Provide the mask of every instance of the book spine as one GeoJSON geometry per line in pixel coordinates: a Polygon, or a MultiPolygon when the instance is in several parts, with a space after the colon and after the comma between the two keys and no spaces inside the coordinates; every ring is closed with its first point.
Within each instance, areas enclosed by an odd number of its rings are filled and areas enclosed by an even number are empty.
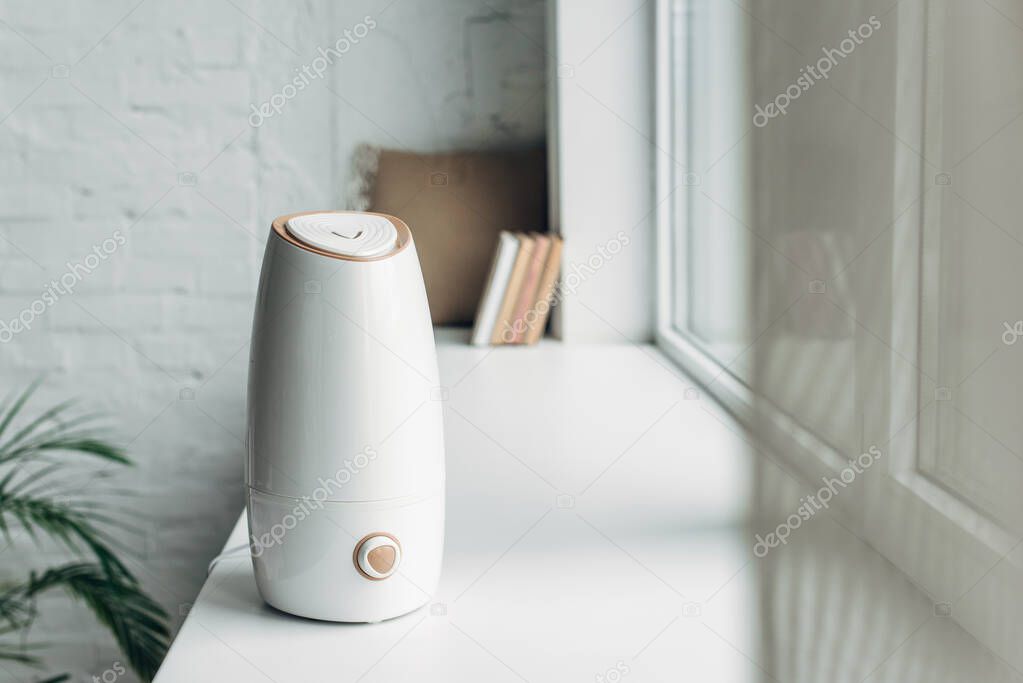
{"type": "Polygon", "coordinates": [[[512,318],[512,329],[514,336],[511,343],[523,343],[531,325],[535,324],[535,305],[541,278],[547,262],[551,241],[549,237],[544,235],[537,235],[534,239],[534,248],[529,260],[521,288],[512,318]]]}
{"type": "Polygon", "coordinates": [[[550,248],[543,273],[538,288],[536,301],[533,307],[534,313],[533,322],[527,330],[524,342],[528,344],[536,344],[543,334],[549,319],[558,276],[561,268],[562,238],[552,235],[550,248]]]}
{"type": "Polygon", "coordinates": [[[470,343],[477,346],[489,345],[508,284],[519,243],[511,233],[503,230],[499,237],[484,291],[480,301],[470,343]]]}
{"type": "Polygon", "coordinates": [[[527,235],[517,235],[519,247],[514,263],[506,292],[491,337],[491,343],[495,345],[509,343],[514,340],[514,331],[511,324],[513,315],[530,257],[533,251],[533,239],[527,235]]]}

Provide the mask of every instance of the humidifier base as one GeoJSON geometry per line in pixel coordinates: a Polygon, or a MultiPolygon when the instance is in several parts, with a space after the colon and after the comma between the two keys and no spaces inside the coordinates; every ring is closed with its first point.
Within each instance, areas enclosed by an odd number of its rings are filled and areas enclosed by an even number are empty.
{"type": "Polygon", "coordinates": [[[421,497],[369,502],[323,502],[272,495],[249,488],[247,506],[253,566],[258,589],[264,601],[280,611],[317,620],[360,623],[381,621],[412,612],[428,603],[439,581],[444,522],[444,491],[421,497]]]}

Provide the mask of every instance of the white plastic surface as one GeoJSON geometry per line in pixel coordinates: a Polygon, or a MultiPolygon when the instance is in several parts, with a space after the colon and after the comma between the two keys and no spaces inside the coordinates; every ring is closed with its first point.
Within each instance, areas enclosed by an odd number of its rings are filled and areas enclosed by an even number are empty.
{"type": "MultiPolygon", "coordinates": [[[[334,258],[299,247],[272,231],[264,257],[250,353],[247,469],[249,524],[256,583],[265,602],[283,611],[316,619],[349,622],[373,622],[405,614],[427,601],[439,578],[444,532],[444,447],[441,402],[429,399],[440,388],[435,345],[423,280],[414,243],[385,258],[367,261],[334,258]],[[356,545],[366,535],[394,534],[397,568],[386,574],[373,571],[366,557],[354,558],[356,545]]],[[[371,214],[303,215],[287,222],[291,235],[318,249],[356,256],[385,255],[395,245],[396,231],[391,221],[371,214]]]]}
{"type": "MultiPolygon", "coordinates": [[[[411,612],[428,601],[439,581],[444,539],[444,492],[408,503],[325,503],[300,520],[294,511],[301,502],[248,489],[248,517],[251,536],[256,539],[252,560],[257,586],[264,600],[281,611],[314,619],[345,622],[376,622],[411,612]],[[392,572],[386,575],[375,574],[376,582],[360,574],[352,559],[361,537],[384,530],[401,540],[401,549],[392,572]]],[[[372,570],[363,553],[359,553],[360,567],[372,570]]]]}
{"type": "Polygon", "coordinates": [[[390,220],[377,215],[362,213],[316,213],[296,217],[288,220],[286,227],[289,234],[307,245],[338,255],[361,258],[373,258],[385,255],[396,248],[398,235],[396,229],[390,220]]]}
{"type": "Polygon", "coordinates": [[[389,258],[368,262],[337,260],[298,247],[271,235],[264,262],[250,358],[249,395],[249,466],[246,483],[259,490],[281,496],[345,502],[385,501],[432,494],[444,485],[443,425],[440,402],[430,398],[440,385],[429,309],[414,243],[389,258]]]}

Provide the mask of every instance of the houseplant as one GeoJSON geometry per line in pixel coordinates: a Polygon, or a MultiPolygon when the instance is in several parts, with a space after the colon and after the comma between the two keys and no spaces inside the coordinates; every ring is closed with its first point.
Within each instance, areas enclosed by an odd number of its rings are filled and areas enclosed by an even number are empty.
{"type": "MultiPolygon", "coordinates": [[[[21,413],[40,382],[36,382],[0,408],[0,530],[8,546],[39,544],[49,539],[68,556],[64,563],[29,571],[28,576],[9,576],[11,569],[0,564],[0,661],[42,667],[43,644],[34,642],[30,629],[37,612],[40,596],[62,590],[69,598],[85,604],[103,626],[109,630],[123,652],[128,665],[144,680],[152,679],[165,653],[169,636],[166,613],[143,589],[115,551],[120,548],[111,533],[112,529],[131,529],[116,517],[116,511],[108,502],[91,500],[81,478],[100,465],[128,466],[131,462],[122,449],[104,439],[96,415],[80,413],[70,401],[58,404],[28,419],[21,413]]],[[[55,682],[69,677],[64,674],[46,680],[55,682]]]]}

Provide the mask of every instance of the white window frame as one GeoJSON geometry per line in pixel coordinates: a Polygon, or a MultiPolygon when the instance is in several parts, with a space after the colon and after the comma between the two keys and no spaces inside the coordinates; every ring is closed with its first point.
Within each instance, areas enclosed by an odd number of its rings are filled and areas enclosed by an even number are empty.
{"type": "MultiPolygon", "coordinates": [[[[935,435],[917,424],[902,449],[892,453],[860,504],[845,521],[934,597],[956,598],[957,578],[974,574],[983,558],[1004,559],[1018,538],[997,522],[920,470],[920,449],[934,448],[935,435]],[[906,546],[908,533],[923,539],[947,539],[944,547],[921,549],[922,540],[906,546]]],[[[679,296],[672,271],[676,254],[674,216],[686,193],[677,191],[672,160],[661,154],[656,161],[657,198],[665,198],[657,208],[656,342],[660,348],[709,392],[744,425],[757,425],[756,440],[781,456],[810,481],[837,474],[847,463],[844,456],[780,409],[757,395],[702,347],[675,329],[673,297],[679,296]]],[[[939,202],[926,198],[900,219],[913,222],[919,229],[894,232],[892,271],[898,281],[916,283],[893,296],[891,315],[892,347],[915,350],[907,359],[918,367],[934,360],[938,302],[921,294],[937,287],[940,247],[939,202]]],[[[896,123],[899,130],[923,150],[940,129],[941,63],[939,42],[942,38],[940,0],[900,4],[893,24],[898,26],[896,123]]],[[[657,0],[655,26],[655,111],[657,143],[660,149],[674,149],[670,20],[671,0],[657,0]]],[[[983,643],[1011,661],[1020,661],[1009,637],[993,625],[1014,623],[1010,615],[1023,608],[1023,597],[1011,589],[1023,572],[1013,561],[1002,569],[1010,579],[998,579],[1000,599],[986,606],[988,620],[953,617],[983,643]]],[[[905,372],[905,361],[893,355],[889,377],[891,384],[887,416],[889,435],[911,420],[925,402],[920,379],[905,372]]],[[[924,183],[931,181],[920,158],[910,150],[898,146],[895,158],[896,197],[917,196],[924,183]]]]}
{"type": "MultiPolygon", "coordinates": [[[[753,390],[719,362],[700,344],[675,328],[675,299],[686,294],[677,290],[673,269],[676,256],[683,253],[676,241],[674,218],[687,200],[686,192],[677,190],[675,160],[663,153],[656,156],[656,195],[659,200],[656,218],[656,320],[655,341],[662,351],[679,365],[703,388],[712,387],[709,391],[716,400],[744,425],[758,424],[763,430],[757,435],[777,450],[789,453],[803,469],[816,475],[837,473],[847,464],[842,455],[790,416],[761,398],[757,398],[753,390]]],[[[662,150],[678,150],[673,136],[675,111],[672,86],[673,81],[670,27],[672,0],[657,0],[655,19],[655,127],[657,147],[662,150]]]]}
{"type": "MultiPolygon", "coordinates": [[[[664,352],[683,367],[702,385],[717,384],[723,389],[717,397],[733,412],[739,413],[753,401],[750,389],[721,366],[706,350],[674,327],[675,301],[686,294],[677,292],[673,263],[686,245],[677,243],[674,231],[674,217],[683,210],[688,199],[686,191],[677,191],[675,160],[670,154],[656,154],[656,196],[659,200],[656,218],[656,281],[655,340],[664,352]]],[[[672,122],[677,115],[684,116],[683,112],[676,113],[674,104],[672,48],[670,30],[672,0],[657,0],[655,20],[655,128],[657,147],[662,150],[677,150],[672,122]]]]}
{"type": "MultiPolygon", "coordinates": [[[[674,218],[687,198],[677,179],[673,158],[660,153],[656,168],[657,214],[656,341],[659,347],[708,391],[744,425],[756,424],[767,445],[788,456],[799,469],[812,478],[834,475],[847,465],[845,455],[742,382],[697,342],[675,328],[674,299],[686,293],[679,292],[673,268],[678,250],[674,218]]],[[[936,328],[937,308],[933,297],[921,297],[923,291],[936,291],[940,247],[939,202],[932,196],[900,217],[921,226],[917,231],[896,231],[892,263],[893,279],[917,284],[892,300],[891,320],[894,347],[916,349],[908,359],[918,367],[935,355],[934,334],[922,335],[922,331],[936,328]]],[[[932,115],[925,125],[922,113],[940,112],[941,81],[939,49],[931,49],[924,80],[925,41],[941,40],[941,13],[919,4],[899,8],[898,26],[927,26],[927,31],[899,37],[897,79],[902,86],[897,99],[896,114],[900,131],[911,131],[920,149],[940,130],[941,122],[932,115]]],[[[912,447],[892,454],[886,474],[906,492],[995,552],[1006,550],[1015,537],[1000,524],[959,497],[919,469],[921,449],[934,447],[934,435],[918,427],[912,431],[912,447]]],[[[677,150],[673,136],[674,101],[670,27],[672,0],[657,0],[655,22],[655,117],[658,148],[677,150]]],[[[889,435],[906,425],[926,402],[919,379],[909,380],[901,367],[907,359],[892,356],[888,415],[889,435]]],[[[926,178],[922,161],[914,152],[898,146],[895,159],[896,196],[917,196],[926,178]]]]}

